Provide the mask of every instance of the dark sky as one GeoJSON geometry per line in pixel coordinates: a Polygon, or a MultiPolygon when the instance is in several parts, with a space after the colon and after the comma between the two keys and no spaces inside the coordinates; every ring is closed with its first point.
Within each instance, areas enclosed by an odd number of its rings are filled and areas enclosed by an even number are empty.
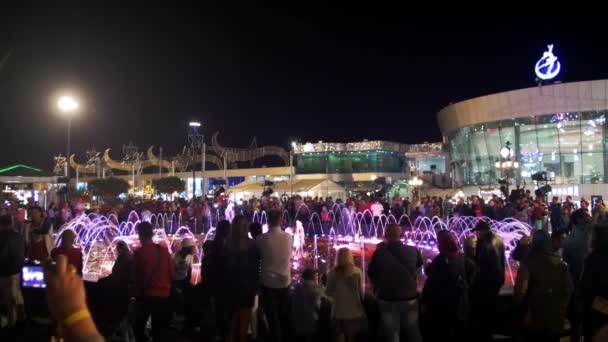
{"type": "Polygon", "coordinates": [[[582,26],[583,32],[514,30],[512,25],[501,31],[481,25],[459,30],[460,25],[415,25],[402,18],[377,15],[347,15],[340,12],[308,14],[302,11],[259,8],[228,10],[161,9],[157,10],[81,10],[73,9],[0,10],[0,56],[12,48],[12,54],[0,72],[0,124],[3,147],[0,151],[0,167],[20,162],[52,170],[52,156],[65,151],[66,122],[54,112],[52,98],[59,89],[75,89],[85,102],[83,112],[73,120],[72,149],[82,162],[85,149],[95,146],[99,151],[110,146],[114,159],[121,159],[120,147],[131,140],[142,149],[150,145],[162,146],[172,155],[184,144],[188,120],[196,118],[203,122],[206,136],[220,130],[220,142],[227,146],[244,147],[256,136],[260,145],[275,144],[287,147],[291,141],[352,141],[367,138],[412,143],[441,140],[436,121],[436,111],[450,103],[477,96],[534,85],[533,65],[551,42],[562,64],[561,81],[608,78],[608,46],[605,42],[605,31],[582,26]]]}

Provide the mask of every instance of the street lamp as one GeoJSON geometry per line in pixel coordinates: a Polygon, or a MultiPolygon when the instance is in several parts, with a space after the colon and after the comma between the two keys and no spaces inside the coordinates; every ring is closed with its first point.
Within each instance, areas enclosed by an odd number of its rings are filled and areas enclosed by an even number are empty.
{"type": "Polygon", "coordinates": [[[66,116],[68,121],[67,132],[66,157],[65,177],[69,179],[69,164],[70,152],[71,130],[71,121],[74,115],[78,110],[80,106],[78,100],[74,97],[70,95],[63,95],[58,98],[57,103],[57,107],[62,115],[66,116]]]}
{"type": "Polygon", "coordinates": [[[198,121],[189,121],[188,143],[190,147],[192,155],[193,167],[192,171],[193,173],[193,199],[197,198],[196,197],[195,192],[196,188],[195,177],[195,170],[194,159],[197,151],[201,151],[201,162],[202,180],[202,184],[201,188],[203,196],[206,196],[206,187],[205,168],[206,146],[204,142],[204,136],[198,132],[202,124],[198,121]]]}
{"type": "Polygon", "coordinates": [[[509,195],[509,188],[510,178],[512,177],[515,170],[519,169],[519,162],[515,160],[511,160],[514,156],[514,152],[511,148],[511,144],[508,140],[505,144],[505,147],[501,148],[499,152],[500,157],[495,163],[495,168],[504,174],[505,180],[499,180],[499,184],[503,185],[505,188],[504,194],[507,198],[509,195]]]}
{"type": "Polygon", "coordinates": [[[296,141],[292,141],[291,146],[292,147],[289,152],[289,157],[290,177],[290,196],[293,196],[293,185],[294,169],[293,171],[294,165],[293,160],[296,148],[297,148],[297,143],[296,141]]]}
{"type": "Polygon", "coordinates": [[[408,181],[408,185],[413,188],[415,197],[413,200],[417,200],[419,196],[418,195],[418,188],[423,185],[423,183],[422,179],[421,179],[416,176],[415,176],[408,181]]]}

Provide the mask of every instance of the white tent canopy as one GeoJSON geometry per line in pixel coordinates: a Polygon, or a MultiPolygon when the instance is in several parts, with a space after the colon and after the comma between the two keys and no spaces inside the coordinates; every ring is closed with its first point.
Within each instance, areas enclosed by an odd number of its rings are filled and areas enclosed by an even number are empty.
{"type": "MultiPolygon", "coordinates": [[[[326,197],[330,196],[335,199],[338,198],[343,198],[347,195],[344,187],[328,179],[305,179],[301,180],[294,180],[293,183],[286,181],[275,182],[273,189],[274,191],[273,196],[279,196],[283,194],[297,194],[303,197],[326,197]]],[[[229,189],[230,196],[233,200],[248,199],[254,196],[260,197],[264,189],[264,184],[260,182],[250,181],[246,181],[229,189]]]]}
{"type": "Polygon", "coordinates": [[[297,194],[303,197],[326,197],[330,196],[334,198],[344,198],[346,194],[345,188],[333,181],[326,179],[305,179],[301,180],[295,180],[292,185],[289,181],[277,182],[274,187],[275,193],[292,193],[297,194]]]}

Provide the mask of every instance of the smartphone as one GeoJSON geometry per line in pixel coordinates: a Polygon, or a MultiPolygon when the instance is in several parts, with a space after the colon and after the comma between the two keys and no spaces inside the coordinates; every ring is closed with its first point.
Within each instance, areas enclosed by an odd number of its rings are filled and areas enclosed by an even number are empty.
{"type": "Polygon", "coordinates": [[[22,279],[22,286],[25,288],[46,288],[46,284],[44,278],[44,269],[42,265],[27,265],[22,267],[22,273],[21,271],[22,279]]]}

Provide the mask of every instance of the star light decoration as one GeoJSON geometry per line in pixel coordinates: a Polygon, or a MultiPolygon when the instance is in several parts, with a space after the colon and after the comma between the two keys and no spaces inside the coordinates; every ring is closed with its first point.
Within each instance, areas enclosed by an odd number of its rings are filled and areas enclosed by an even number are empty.
{"type": "Polygon", "coordinates": [[[299,144],[297,143],[293,144],[293,149],[295,154],[333,152],[348,152],[379,151],[410,154],[438,154],[443,152],[443,143],[404,144],[377,140],[372,141],[368,141],[344,143],[339,143],[323,142],[299,144]]]}
{"type": "Polygon", "coordinates": [[[53,173],[56,175],[62,175],[64,172],[67,161],[67,160],[68,159],[60,154],[59,155],[54,157],[54,166],[53,173]]]}

